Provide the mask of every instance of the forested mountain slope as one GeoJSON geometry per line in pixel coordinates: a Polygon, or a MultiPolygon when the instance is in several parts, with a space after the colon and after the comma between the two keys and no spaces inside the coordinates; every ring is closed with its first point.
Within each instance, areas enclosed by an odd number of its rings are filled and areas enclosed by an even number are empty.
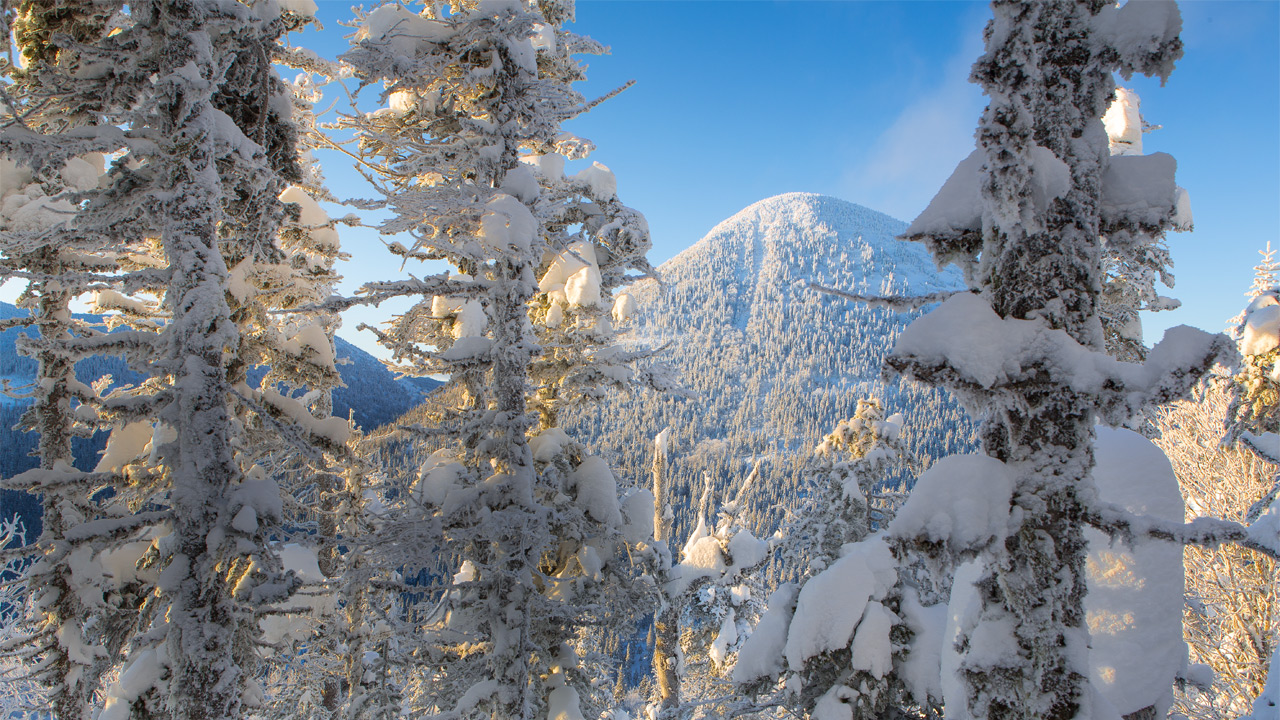
{"type": "Polygon", "coordinates": [[[818,441],[842,419],[853,415],[859,397],[875,396],[885,403],[887,412],[905,414],[904,440],[911,460],[898,479],[908,481],[934,459],[970,447],[973,429],[962,411],[938,390],[879,377],[881,360],[913,316],[858,304],[810,290],[811,282],[859,293],[917,295],[963,287],[958,272],[938,272],[924,248],[895,238],[907,225],[886,215],[836,198],[794,192],[758,202],[718,225],[701,241],[661,266],[662,285],[647,280],[630,289],[639,306],[629,340],[634,346],[670,346],[661,358],[675,367],[695,397],[687,399],[646,392],[611,398],[601,406],[564,414],[563,421],[579,439],[603,450],[627,481],[646,483],[654,436],[666,426],[672,429],[672,470],[678,537],[693,518],[705,474],[720,488],[712,502],[723,502],[760,458],[764,480],[753,489],[761,529],[772,529],[801,494],[804,465],[818,441]]]}

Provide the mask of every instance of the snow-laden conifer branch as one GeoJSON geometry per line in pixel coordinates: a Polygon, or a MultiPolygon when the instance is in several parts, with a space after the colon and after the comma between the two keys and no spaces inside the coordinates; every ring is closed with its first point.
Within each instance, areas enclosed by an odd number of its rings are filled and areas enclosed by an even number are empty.
{"type": "Polygon", "coordinates": [[[474,298],[482,296],[492,289],[492,285],[489,281],[479,278],[473,280],[461,281],[451,278],[450,274],[446,272],[423,278],[412,277],[406,280],[372,282],[367,283],[357,290],[357,296],[342,298],[332,298],[319,305],[300,309],[300,311],[323,310],[338,312],[354,307],[370,305],[377,306],[387,300],[402,297],[414,297],[442,295],[452,297],[474,298]]]}
{"type": "Polygon", "coordinates": [[[35,132],[29,128],[10,126],[0,130],[0,152],[36,173],[51,168],[61,168],[68,159],[90,153],[113,153],[125,147],[135,152],[154,149],[154,143],[147,139],[139,139],[135,134],[113,126],[94,125],[72,129],[58,135],[49,135],[35,132]]]}
{"type": "Polygon", "coordinates": [[[1273,432],[1258,434],[1246,431],[1240,434],[1239,439],[1243,444],[1260,457],[1269,463],[1280,465],[1280,435],[1273,432]]]}
{"type": "Polygon", "coordinates": [[[1168,541],[1183,545],[1191,545],[1211,547],[1231,542],[1256,551],[1273,559],[1280,560],[1280,543],[1262,538],[1248,527],[1239,523],[1218,518],[1200,517],[1186,523],[1171,522],[1154,516],[1133,514],[1120,507],[1106,503],[1095,501],[1083,506],[1084,520],[1097,529],[1127,543],[1145,537],[1168,541]]]}
{"type": "MultiPolygon", "coordinates": [[[[18,635],[14,637],[0,640],[0,657],[11,658],[33,659],[40,655],[43,650],[41,641],[48,641],[54,636],[55,630],[51,628],[36,633],[25,635],[18,635]]],[[[5,679],[12,681],[38,679],[41,674],[38,669],[34,669],[29,672],[17,674],[6,674],[5,679]]]]}
{"type": "MultiPolygon", "coordinates": [[[[243,385],[233,388],[233,395],[246,405],[257,417],[274,431],[284,447],[290,448],[307,460],[317,463],[324,462],[326,453],[342,455],[346,453],[345,438],[341,433],[326,432],[321,420],[312,418],[313,422],[304,420],[300,423],[296,414],[292,414],[276,404],[264,399],[265,394],[243,385]]],[[[300,402],[281,395],[282,400],[301,406],[300,402]]],[[[340,422],[338,418],[328,418],[340,422]]]]}
{"type": "Polygon", "coordinates": [[[0,319],[0,333],[14,328],[26,327],[33,322],[29,317],[21,316],[9,318],[0,319]]]}
{"type": "Polygon", "coordinates": [[[160,336],[155,333],[136,330],[122,330],[115,332],[101,334],[77,339],[76,345],[78,349],[87,354],[123,354],[131,352],[148,352],[157,350],[163,342],[160,336]]]}
{"type": "Polygon", "coordinates": [[[599,105],[619,95],[636,84],[636,80],[632,79],[608,93],[583,104],[580,109],[573,112],[565,119],[569,119],[588,112],[599,105]]]}
{"type": "Polygon", "coordinates": [[[95,538],[120,538],[137,529],[154,525],[174,519],[172,510],[158,511],[143,512],[124,517],[114,518],[104,518],[83,523],[67,531],[64,537],[73,542],[95,538]]]}
{"type": "Polygon", "coordinates": [[[155,390],[147,395],[140,392],[113,393],[100,401],[98,405],[101,409],[110,412],[115,417],[127,420],[133,420],[152,417],[155,405],[162,402],[167,402],[172,396],[170,390],[166,389],[159,383],[149,383],[155,390]]]}
{"type": "Polygon", "coordinates": [[[851,293],[816,283],[810,282],[807,287],[818,292],[857,302],[864,303],[872,307],[879,307],[901,312],[916,310],[927,305],[942,302],[964,291],[949,291],[932,293],[918,296],[894,296],[866,295],[851,293]]]}
{"type": "Polygon", "coordinates": [[[998,317],[982,297],[967,292],[951,297],[933,312],[917,320],[902,334],[885,364],[894,370],[930,382],[943,382],[964,392],[983,397],[1049,382],[1095,406],[1106,423],[1119,426],[1148,404],[1167,402],[1184,394],[1217,362],[1229,362],[1235,355],[1234,344],[1225,336],[1182,326],[1170,329],[1143,363],[1127,363],[1087,347],[1062,330],[1052,329],[1043,321],[998,317]]]}
{"type": "MultiPolygon", "coordinates": [[[[19,268],[9,264],[0,264],[0,277],[26,280],[32,282],[47,282],[52,280],[83,287],[88,292],[122,286],[140,288],[152,288],[161,286],[167,279],[167,271],[151,269],[114,274],[70,271],[63,273],[42,272],[19,268]]],[[[56,237],[65,242],[67,239],[66,228],[53,228],[30,241],[38,244],[43,237],[56,237]]],[[[3,322],[31,322],[25,318],[10,318],[3,322]]]]}
{"type": "Polygon", "coordinates": [[[14,399],[26,399],[34,397],[41,390],[33,383],[26,383],[17,386],[13,385],[13,381],[7,378],[0,380],[0,393],[3,393],[6,397],[14,399]]]}
{"type": "Polygon", "coordinates": [[[315,51],[304,47],[287,47],[280,45],[273,45],[271,49],[271,60],[289,67],[318,75],[330,80],[340,78],[344,75],[344,66],[340,63],[320,57],[315,51]]]}
{"type": "Polygon", "coordinates": [[[6,479],[6,486],[13,489],[29,491],[39,489],[59,490],[63,488],[84,484],[90,484],[96,486],[105,486],[119,478],[119,474],[107,472],[86,472],[63,466],[52,468],[33,468],[6,479]]]}

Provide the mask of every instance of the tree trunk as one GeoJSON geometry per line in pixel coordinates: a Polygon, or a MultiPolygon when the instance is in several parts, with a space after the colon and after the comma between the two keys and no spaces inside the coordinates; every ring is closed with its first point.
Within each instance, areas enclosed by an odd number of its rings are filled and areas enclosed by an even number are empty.
{"type": "MultiPolygon", "coordinates": [[[[977,136],[986,155],[982,190],[987,209],[983,258],[983,295],[1002,318],[1038,319],[1094,349],[1103,350],[1097,303],[1100,286],[1099,214],[1100,164],[1108,148],[1100,119],[1114,86],[1108,68],[1090,54],[1090,21],[1102,2],[1054,3],[1020,0],[995,4],[1007,32],[990,34],[987,53],[975,66],[974,75],[992,98],[977,136]],[[1035,207],[1036,144],[1049,150],[1070,169],[1070,189],[1046,208],[1035,207]]],[[[1070,720],[1087,707],[1089,637],[1083,610],[1086,548],[1079,491],[1093,470],[1093,399],[1056,381],[1046,368],[1038,384],[1006,389],[995,398],[981,433],[985,453],[1008,464],[1018,475],[1013,502],[1023,515],[1020,525],[989,560],[979,585],[983,602],[980,624],[1012,621],[1019,654],[996,666],[966,666],[970,712],[976,717],[1070,720]]]]}
{"type": "Polygon", "coordinates": [[[166,706],[173,717],[194,720],[239,718],[247,655],[236,643],[244,620],[231,595],[233,584],[247,563],[234,562],[223,544],[210,541],[228,520],[227,492],[241,477],[233,452],[224,353],[235,349],[239,340],[224,295],[228,274],[218,243],[217,226],[221,211],[221,185],[215,160],[212,94],[217,82],[213,43],[206,25],[210,9],[193,0],[154,2],[147,17],[166,46],[158,72],[162,85],[159,136],[168,139],[165,150],[167,195],[160,209],[163,214],[162,241],[171,273],[165,301],[173,317],[165,331],[168,337],[167,360],[173,383],[170,398],[160,417],[177,434],[164,462],[170,478],[175,552],[164,572],[169,600],[167,641],[170,670],[166,706]]]}

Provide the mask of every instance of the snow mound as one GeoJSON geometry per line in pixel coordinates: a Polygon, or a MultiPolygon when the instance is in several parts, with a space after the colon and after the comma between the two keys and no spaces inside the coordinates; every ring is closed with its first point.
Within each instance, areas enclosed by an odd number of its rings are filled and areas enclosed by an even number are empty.
{"type": "Polygon", "coordinates": [[[947,617],[941,645],[940,664],[941,682],[947,720],[970,720],[971,716],[968,710],[966,683],[961,671],[961,656],[957,643],[962,639],[962,635],[976,624],[981,611],[981,599],[974,584],[982,577],[982,565],[980,561],[974,560],[959,565],[955,572],[947,605],[947,617]]]}
{"type": "MultiPolygon", "coordinates": [[[[981,149],[976,149],[960,163],[922,213],[911,223],[902,236],[908,238],[923,235],[948,235],[979,231],[982,227],[981,171],[986,157],[981,149]]],[[[1049,207],[1053,200],[1065,194],[1070,186],[1070,173],[1067,165],[1046,148],[1035,146],[1030,151],[1032,175],[1031,187],[1032,200],[1036,208],[1043,210],[1049,207]]]]}
{"type": "Polygon", "coordinates": [[[1150,155],[1125,155],[1109,157],[1102,179],[1102,193],[1101,218],[1104,225],[1119,222],[1136,222],[1146,225],[1159,226],[1171,218],[1179,200],[1178,189],[1175,183],[1176,161],[1170,154],[1154,153],[1150,155]]]}
{"type": "Polygon", "coordinates": [[[981,209],[982,205],[979,180],[984,156],[979,150],[975,150],[959,164],[921,214],[911,223],[903,234],[904,238],[925,235],[945,235],[980,231],[982,221],[981,209]]]}
{"type": "Polygon", "coordinates": [[[571,440],[568,435],[563,429],[552,427],[544,430],[529,440],[529,446],[536,462],[551,462],[561,453],[566,445],[570,444],[571,440]]]}
{"type": "MultiPolygon", "coordinates": [[[[1154,705],[1162,718],[1172,701],[1172,689],[1176,674],[1188,657],[1182,634],[1183,580],[1182,547],[1169,541],[1142,539],[1130,546],[1114,542],[1091,527],[1084,532],[1089,545],[1087,564],[1088,593],[1084,600],[1086,620],[1091,636],[1090,666],[1095,687],[1122,716],[1154,705]]],[[[1181,523],[1186,509],[1170,461],[1151,441],[1133,431],[1099,427],[1095,447],[1096,464],[1093,475],[1100,499],[1135,513],[1181,523]]]]}
{"type": "Polygon", "coordinates": [[[904,589],[901,607],[904,622],[913,635],[900,675],[915,702],[925,706],[929,698],[941,699],[943,694],[940,682],[941,662],[941,653],[948,620],[947,603],[940,603],[930,606],[922,605],[915,590],[909,587],[904,589]]]}
{"type": "Polygon", "coordinates": [[[608,199],[616,196],[617,181],[613,172],[607,167],[598,162],[593,161],[591,166],[583,169],[574,176],[576,180],[584,182],[591,188],[591,196],[602,199],[608,199]]]}
{"type": "Polygon", "coordinates": [[[612,472],[607,463],[600,457],[591,456],[584,459],[571,475],[571,482],[576,488],[578,502],[593,519],[616,528],[622,526],[622,518],[617,495],[617,484],[612,472]]]}
{"type": "Polygon", "coordinates": [[[1141,155],[1143,146],[1143,132],[1140,108],[1140,99],[1136,92],[1127,88],[1117,87],[1115,91],[1115,98],[1102,118],[1108,136],[1111,155],[1141,155]]]}
{"type": "Polygon", "coordinates": [[[738,633],[736,627],[736,613],[731,607],[726,614],[716,637],[708,651],[715,667],[722,667],[731,649],[738,641],[738,633]]]}
{"type": "Polygon", "coordinates": [[[1245,311],[1243,331],[1239,350],[1246,355],[1264,355],[1280,346],[1280,301],[1275,293],[1265,293],[1253,299],[1245,311]]]}
{"type": "Polygon", "coordinates": [[[504,193],[499,193],[486,203],[486,212],[481,218],[480,238],[486,249],[495,255],[502,256],[512,251],[527,251],[539,226],[529,209],[516,198],[504,193]]]}
{"type": "Polygon", "coordinates": [[[649,489],[639,489],[629,495],[623,504],[621,510],[624,519],[623,528],[623,533],[628,542],[635,544],[653,542],[655,523],[655,497],[649,489]]]}
{"type": "Polygon", "coordinates": [[[377,8],[367,15],[356,36],[356,40],[386,46],[392,53],[411,59],[420,47],[427,44],[445,42],[454,32],[447,24],[415,14],[398,4],[387,4],[377,8]]]}

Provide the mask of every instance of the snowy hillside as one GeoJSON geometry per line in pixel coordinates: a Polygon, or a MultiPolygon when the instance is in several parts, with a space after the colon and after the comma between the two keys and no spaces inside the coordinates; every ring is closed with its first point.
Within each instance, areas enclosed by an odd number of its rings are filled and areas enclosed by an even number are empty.
{"type": "MultiPolygon", "coordinates": [[[[924,294],[961,287],[959,274],[938,272],[923,247],[894,239],[907,225],[886,215],[843,200],[795,192],[758,202],[718,225],[704,239],[661,266],[662,287],[648,280],[631,290],[639,307],[630,341],[636,345],[671,346],[662,358],[677,368],[696,397],[689,400],[646,393],[610,399],[602,408],[565,417],[580,437],[598,445],[621,467],[623,476],[644,484],[652,437],[665,426],[673,428],[673,471],[678,495],[697,500],[704,472],[721,484],[739,484],[755,459],[767,458],[758,504],[766,530],[781,518],[781,508],[795,505],[803,465],[814,445],[842,419],[852,416],[858,398],[873,395],[887,401],[887,412],[904,412],[908,421],[903,435],[916,472],[936,458],[969,445],[972,430],[960,410],[937,391],[880,380],[880,362],[912,316],[855,304],[808,289],[810,282],[863,293],[924,294]]],[[[696,508],[686,501],[677,511],[677,536],[696,508]]]]}

